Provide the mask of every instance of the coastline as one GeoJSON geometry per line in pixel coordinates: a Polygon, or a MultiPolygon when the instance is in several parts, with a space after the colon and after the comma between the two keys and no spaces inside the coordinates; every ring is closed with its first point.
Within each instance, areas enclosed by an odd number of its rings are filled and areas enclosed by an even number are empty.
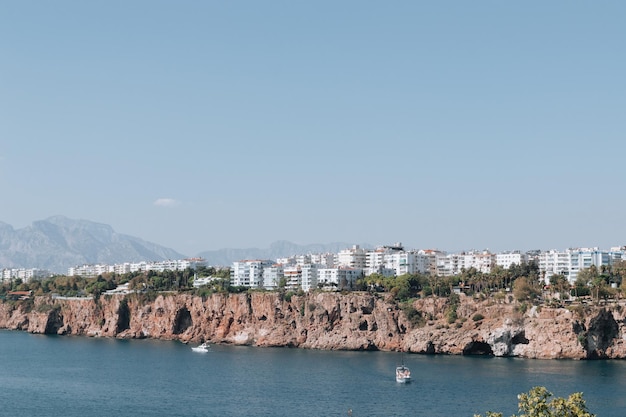
{"type": "Polygon", "coordinates": [[[294,347],[307,349],[404,351],[410,353],[460,355],[486,355],[544,359],[626,359],[626,309],[619,305],[599,306],[578,306],[570,308],[532,307],[525,310],[516,302],[497,302],[492,299],[478,300],[462,295],[453,322],[447,317],[449,302],[448,298],[429,297],[401,305],[382,295],[366,293],[338,293],[318,292],[292,297],[288,300],[276,292],[252,292],[239,294],[216,294],[206,297],[177,294],[159,294],[149,298],[146,294],[106,295],[97,299],[54,299],[48,296],[36,296],[28,303],[0,303],[0,328],[27,331],[32,333],[121,338],[148,338],[172,340],[258,346],[294,347]]]}

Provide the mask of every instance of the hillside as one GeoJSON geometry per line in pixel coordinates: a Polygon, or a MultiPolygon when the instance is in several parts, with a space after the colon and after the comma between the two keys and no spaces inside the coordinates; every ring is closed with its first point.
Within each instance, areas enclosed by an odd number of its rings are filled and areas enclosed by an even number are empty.
{"type": "Polygon", "coordinates": [[[181,259],[186,257],[171,249],[135,237],[117,233],[109,225],[83,220],[74,220],[59,215],[43,220],[33,222],[31,226],[16,230],[12,226],[0,222],[0,268],[34,268],[45,269],[58,273],[66,273],[68,268],[75,265],[102,263],[111,264],[138,261],[154,261],[170,259],[181,259]]]}

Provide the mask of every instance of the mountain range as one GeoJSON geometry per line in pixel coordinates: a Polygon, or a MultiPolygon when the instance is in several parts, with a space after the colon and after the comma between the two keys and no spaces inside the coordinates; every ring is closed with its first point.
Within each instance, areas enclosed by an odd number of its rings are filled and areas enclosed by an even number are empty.
{"type": "Polygon", "coordinates": [[[135,237],[117,233],[109,225],[83,220],[74,220],[59,215],[43,220],[33,222],[31,226],[16,230],[12,226],[0,222],[0,268],[37,268],[59,273],[66,273],[69,267],[87,264],[111,264],[127,262],[152,261],[171,259],[183,259],[185,256],[171,249],[135,237]]]}
{"type": "MultiPolygon", "coordinates": [[[[208,264],[226,266],[232,264],[232,262],[247,259],[267,259],[274,260],[278,258],[302,254],[317,253],[336,253],[344,249],[354,246],[348,243],[336,242],[325,244],[313,244],[301,245],[282,240],[273,243],[266,249],[253,248],[241,249],[223,249],[212,251],[204,251],[197,255],[207,260],[208,264]]],[[[372,247],[369,244],[360,244],[360,246],[365,248],[372,247]]]]}
{"type": "MultiPolygon", "coordinates": [[[[115,232],[111,226],[86,220],[76,220],[61,216],[54,216],[43,220],[33,222],[31,226],[16,230],[10,225],[0,221],[0,270],[4,268],[37,268],[63,274],[71,267],[87,264],[114,264],[126,262],[153,261],[172,259],[183,259],[188,257],[172,249],[131,236],[115,232]]],[[[228,266],[234,261],[245,259],[274,259],[299,254],[335,252],[353,246],[346,243],[340,243],[300,245],[286,241],[276,241],[267,249],[250,248],[246,249],[224,249],[202,252],[196,255],[205,258],[209,265],[228,266]]],[[[370,247],[366,243],[361,247],[370,247]]]]}

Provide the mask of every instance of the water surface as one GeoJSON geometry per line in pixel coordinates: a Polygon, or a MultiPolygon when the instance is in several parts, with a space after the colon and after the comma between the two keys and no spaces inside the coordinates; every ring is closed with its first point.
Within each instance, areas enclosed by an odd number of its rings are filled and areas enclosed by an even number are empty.
{"type": "Polygon", "coordinates": [[[541,384],[560,397],[582,390],[590,410],[600,416],[626,416],[626,363],[622,361],[567,361],[448,356],[404,355],[404,362],[412,369],[413,383],[396,384],[394,370],[401,357],[398,353],[326,351],[279,348],[258,348],[223,345],[211,346],[209,353],[193,352],[190,347],[179,342],[148,340],[121,340],[98,338],[34,335],[23,332],[0,331],[0,353],[3,363],[0,379],[0,396],[3,408],[15,416],[226,416],[347,416],[350,409],[353,416],[467,416],[488,411],[502,411],[506,417],[517,412],[517,394],[541,384]]]}

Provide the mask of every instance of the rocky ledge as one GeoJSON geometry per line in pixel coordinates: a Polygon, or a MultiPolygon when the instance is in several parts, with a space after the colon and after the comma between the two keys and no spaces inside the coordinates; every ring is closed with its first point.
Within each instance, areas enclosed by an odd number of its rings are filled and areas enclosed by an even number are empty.
{"type": "Polygon", "coordinates": [[[55,299],[42,295],[27,302],[0,303],[0,328],[44,334],[79,335],[124,338],[154,338],[196,343],[202,341],[259,346],[283,346],[316,349],[341,350],[402,350],[415,353],[442,354],[478,354],[550,359],[626,359],[625,309],[620,305],[564,308],[533,307],[521,312],[520,304],[488,300],[478,301],[462,295],[456,310],[456,321],[449,323],[449,299],[432,297],[414,301],[408,309],[381,295],[365,293],[313,293],[286,299],[278,293],[260,292],[240,294],[216,294],[207,298],[180,294],[164,294],[151,299],[141,294],[104,296],[99,299],[55,299]]]}

